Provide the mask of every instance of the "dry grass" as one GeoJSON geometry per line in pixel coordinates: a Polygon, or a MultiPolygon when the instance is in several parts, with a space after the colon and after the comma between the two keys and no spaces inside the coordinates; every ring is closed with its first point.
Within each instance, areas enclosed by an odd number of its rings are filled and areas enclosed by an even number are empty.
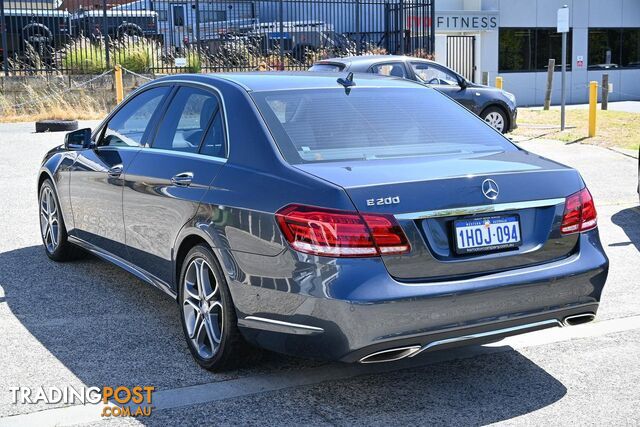
{"type": "Polygon", "coordinates": [[[67,120],[90,119],[98,119],[104,117],[110,109],[105,100],[92,96],[90,92],[86,90],[65,91],[58,89],[54,89],[38,92],[25,85],[25,94],[18,99],[10,99],[0,94],[0,122],[35,121],[49,119],[67,120]],[[15,105],[26,103],[25,105],[17,106],[15,105]]]}
{"type": "Polygon", "coordinates": [[[597,110],[596,137],[588,138],[588,109],[566,109],[566,131],[560,131],[560,112],[558,108],[547,111],[522,108],[518,110],[518,128],[511,134],[518,140],[538,138],[554,139],[570,143],[579,142],[591,144],[624,148],[637,150],[640,143],[640,113],[635,113],[597,110]]]}

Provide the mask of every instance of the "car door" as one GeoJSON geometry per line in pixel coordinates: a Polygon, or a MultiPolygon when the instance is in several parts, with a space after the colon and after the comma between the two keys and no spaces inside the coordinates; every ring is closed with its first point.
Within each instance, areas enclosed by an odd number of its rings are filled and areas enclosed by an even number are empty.
{"type": "Polygon", "coordinates": [[[94,135],[96,146],[79,152],[70,174],[70,197],[74,223],[74,228],[70,234],[88,243],[119,257],[125,257],[126,251],[122,210],[123,174],[143,145],[155,116],[171,88],[164,86],[149,89],[137,94],[116,111],[94,135]]]}
{"type": "Polygon", "coordinates": [[[142,149],[131,164],[125,175],[126,185],[123,196],[126,237],[130,261],[167,284],[172,283],[172,271],[173,245],[181,228],[195,215],[200,202],[215,177],[226,161],[226,129],[222,99],[219,93],[205,86],[183,85],[177,88],[162,114],[151,145],[142,149]]]}
{"type": "Polygon", "coordinates": [[[433,63],[418,61],[413,61],[409,63],[417,80],[430,85],[435,89],[447,95],[477,114],[478,107],[475,99],[475,95],[473,88],[461,87],[459,77],[452,71],[446,68],[433,63]]]}

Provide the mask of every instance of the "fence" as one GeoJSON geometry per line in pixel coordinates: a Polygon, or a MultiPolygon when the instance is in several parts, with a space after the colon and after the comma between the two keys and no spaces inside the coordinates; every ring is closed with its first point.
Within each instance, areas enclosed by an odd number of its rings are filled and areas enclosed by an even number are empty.
{"type": "Polygon", "coordinates": [[[305,69],[318,59],[367,53],[392,54],[408,54],[424,57],[432,56],[434,49],[434,35],[433,28],[434,0],[141,0],[130,2],[126,0],[0,0],[1,57],[5,75],[36,74],[97,74],[118,63],[127,69],[142,73],[245,71],[261,68],[296,70],[305,69]]]}

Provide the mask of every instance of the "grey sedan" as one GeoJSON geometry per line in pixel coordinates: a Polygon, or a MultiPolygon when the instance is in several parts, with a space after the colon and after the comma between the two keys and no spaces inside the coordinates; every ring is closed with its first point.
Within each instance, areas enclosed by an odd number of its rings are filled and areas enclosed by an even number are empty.
{"type": "Polygon", "coordinates": [[[447,95],[479,116],[503,134],[516,128],[517,110],[516,100],[514,95],[503,90],[470,82],[454,71],[436,62],[418,58],[404,56],[384,55],[366,55],[362,56],[328,59],[317,62],[311,67],[309,71],[332,72],[363,72],[409,79],[430,85],[435,89],[447,95]]]}

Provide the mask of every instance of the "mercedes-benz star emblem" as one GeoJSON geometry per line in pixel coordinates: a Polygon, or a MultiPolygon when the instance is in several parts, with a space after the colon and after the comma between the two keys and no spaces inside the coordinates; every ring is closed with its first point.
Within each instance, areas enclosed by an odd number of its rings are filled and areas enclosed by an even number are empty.
{"type": "Polygon", "coordinates": [[[499,188],[497,184],[494,180],[490,179],[487,179],[483,181],[482,186],[482,191],[485,197],[486,197],[491,200],[496,200],[499,194],[499,188]]]}

